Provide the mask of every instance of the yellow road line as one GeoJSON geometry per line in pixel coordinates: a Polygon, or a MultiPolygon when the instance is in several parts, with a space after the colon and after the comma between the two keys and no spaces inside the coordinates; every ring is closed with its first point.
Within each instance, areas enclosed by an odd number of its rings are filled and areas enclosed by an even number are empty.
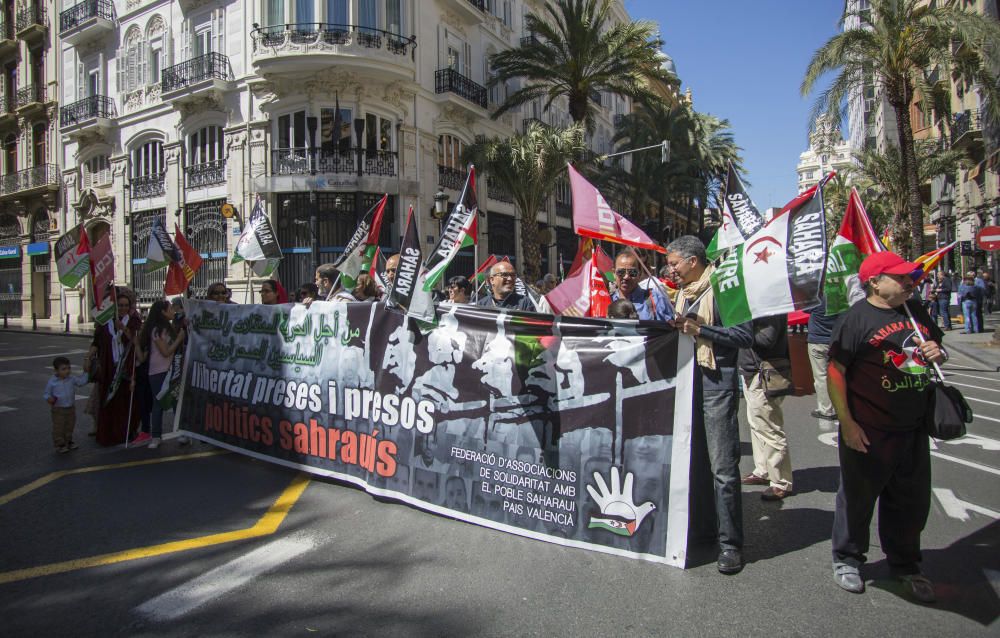
{"type": "Polygon", "coordinates": [[[12,491],[0,497],[0,506],[4,505],[15,499],[65,476],[115,469],[132,467],[220,455],[229,453],[226,449],[210,451],[167,457],[96,466],[91,466],[53,472],[12,491]]]}
{"type": "Polygon", "coordinates": [[[185,551],[273,534],[284,520],[293,505],[301,496],[310,481],[305,474],[298,474],[279,496],[264,515],[251,528],[209,535],[187,540],[177,541],[73,560],[5,572],[0,572],[0,584],[14,582],[33,578],[123,562],[185,551]]]}

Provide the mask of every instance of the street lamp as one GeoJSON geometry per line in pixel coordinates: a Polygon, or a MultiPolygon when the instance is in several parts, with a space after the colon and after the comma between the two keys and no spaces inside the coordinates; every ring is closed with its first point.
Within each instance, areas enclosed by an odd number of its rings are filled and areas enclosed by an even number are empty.
{"type": "Polygon", "coordinates": [[[440,221],[448,214],[448,206],[449,196],[441,190],[439,189],[433,198],[434,202],[433,208],[431,213],[434,218],[440,221]]]}

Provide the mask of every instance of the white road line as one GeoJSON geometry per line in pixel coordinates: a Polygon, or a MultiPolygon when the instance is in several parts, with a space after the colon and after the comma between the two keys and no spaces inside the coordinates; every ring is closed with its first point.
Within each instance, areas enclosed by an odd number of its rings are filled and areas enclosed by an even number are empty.
{"type": "Polygon", "coordinates": [[[968,512],[972,512],[987,516],[996,519],[1000,519],[1000,512],[996,512],[987,508],[964,501],[955,496],[951,490],[942,488],[932,488],[932,492],[941,505],[945,513],[951,517],[964,522],[971,520],[968,512]]]}
{"type": "MultiPolygon", "coordinates": [[[[938,447],[932,438],[930,442],[931,448],[930,455],[945,460],[977,469],[982,471],[1000,476],[1000,469],[966,460],[961,458],[948,455],[935,451],[938,447]]],[[[828,432],[818,435],[818,440],[822,443],[834,447],[838,445],[838,434],[835,432],[828,432]]]]}
{"type": "Polygon", "coordinates": [[[957,372],[953,372],[949,369],[945,368],[944,371],[947,373],[946,376],[952,376],[950,375],[968,377],[970,378],[988,381],[997,381],[996,378],[987,377],[976,375],[966,374],[957,372]]]}
{"type": "Polygon", "coordinates": [[[5,406],[0,406],[0,413],[3,413],[11,411],[15,411],[18,409],[13,407],[5,406]]]}
{"type": "Polygon", "coordinates": [[[978,389],[988,391],[996,392],[1000,392],[1000,389],[992,388],[962,383],[957,382],[949,380],[948,384],[957,386],[978,389]]]}
{"type": "Polygon", "coordinates": [[[260,574],[273,569],[313,548],[316,544],[311,538],[297,536],[274,541],[160,595],[135,608],[136,613],[156,621],[168,621],[176,619],[221,596],[243,585],[260,574]]]}
{"type": "Polygon", "coordinates": [[[75,399],[76,401],[85,400],[90,398],[89,396],[81,395],[77,395],[79,394],[75,395],[75,399]]]}
{"type": "Polygon", "coordinates": [[[1000,423],[1000,419],[981,415],[977,414],[974,413],[974,420],[977,419],[982,419],[990,421],[992,421],[1000,423]]]}
{"type": "MultiPolygon", "coordinates": [[[[43,355],[17,356],[0,357],[0,362],[45,358],[51,358],[53,354],[45,354],[43,355]]],[[[87,352],[87,350],[71,350],[64,353],[66,355],[77,354],[87,352]]]]}
{"type": "Polygon", "coordinates": [[[0,372],[0,376],[6,376],[24,374],[25,372],[26,371],[18,370],[10,370],[8,371],[4,371],[0,372]]]}
{"type": "Polygon", "coordinates": [[[966,400],[975,402],[984,403],[991,405],[1000,406],[1000,403],[972,397],[968,396],[964,396],[966,400]]]}
{"type": "Polygon", "coordinates": [[[948,441],[942,441],[943,444],[950,445],[971,445],[979,447],[986,451],[1000,451],[1000,440],[993,439],[974,434],[968,434],[960,438],[948,441]]]}

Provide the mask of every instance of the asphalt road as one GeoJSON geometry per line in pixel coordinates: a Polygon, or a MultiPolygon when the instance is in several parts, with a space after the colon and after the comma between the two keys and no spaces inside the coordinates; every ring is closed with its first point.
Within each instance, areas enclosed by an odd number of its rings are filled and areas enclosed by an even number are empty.
{"type": "MultiPolygon", "coordinates": [[[[858,596],[838,590],[831,577],[829,536],[838,474],[833,425],[808,418],[812,397],[787,399],[785,412],[795,470],[796,495],[776,504],[761,502],[758,488],[744,490],[747,569],[733,577],[718,574],[709,549],[701,566],[682,570],[529,540],[374,499],[358,489],[315,478],[304,487],[296,472],[231,454],[215,454],[210,446],[167,440],[160,449],[100,449],[86,433],[91,423],[78,402],[77,452],[59,456],[52,449],[47,406],[40,400],[52,357],[65,352],[78,364],[88,343],[80,338],[0,332],[0,632],[5,636],[480,635],[545,636],[633,635],[777,636],[794,635],[883,636],[975,636],[1000,634],[1000,376],[956,354],[947,367],[978,413],[967,439],[937,444],[933,459],[935,497],[924,541],[926,574],[937,583],[938,604],[922,607],[902,597],[889,576],[875,535],[867,569],[868,593],[858,596]]],[[[744,427],[744,473],[751,468],[749,438],[744,427]]]]}

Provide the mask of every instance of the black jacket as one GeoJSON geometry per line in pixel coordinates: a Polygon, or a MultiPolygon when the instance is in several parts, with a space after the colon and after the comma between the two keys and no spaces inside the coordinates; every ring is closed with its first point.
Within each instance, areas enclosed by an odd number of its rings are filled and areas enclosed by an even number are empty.
{"type": "Polygon", "coordinates": [[[773,362],[778,359],[788,359],[788,328],[786,315],[778,315],[770,317],[752,320],[753,342],[751,349],[741,349],[739,355],[739,368],[745,374],[753,374],[757,372],[759,366],[757,361],[766,360],[773,362]]]}

